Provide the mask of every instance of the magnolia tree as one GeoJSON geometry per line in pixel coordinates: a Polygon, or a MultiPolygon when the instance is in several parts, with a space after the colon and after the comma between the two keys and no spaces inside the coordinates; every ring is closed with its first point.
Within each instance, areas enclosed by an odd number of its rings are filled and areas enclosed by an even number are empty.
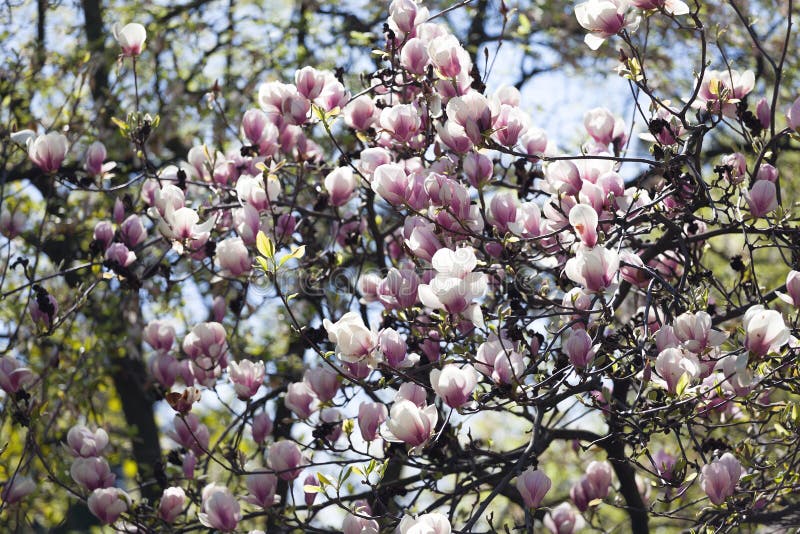
{"type": "Polygon", "coordinates": [[[351,79],[306,65],[290,80],[263,82],[245,112],[225,109],[224,86],[206,95],[230,137],[218,146],[198,144],[180,161],[164,161],[150,139],[161,121],[141,105],[137,67],[148,61],[148,30],[138,22],[114,27],[120,69],[132,73],[131,110],[114,121],[129,147],[125,154],[109,154],[102,140],[71,135],[68,112],[40,131],[15,128],[3,148],[0,293],[4,301],[0,371],[2,425],[0,519],[9,530],[84,530],[93,525],[134,532],[279,532],[410,533],[633,531],[703,529],[727,532],[792,523],[800,477],[797,312],[800,301],[800,245],[789,156],[800,130],[800,105],[783,86],[791,33],[791,7],[779,41],[764,40],[744,9],[732,2],[731,20],[750,36],[753,56],[728,57],[723,36],[705,27],[702,6],[667,0],[592,0],[572,6],[589,49],[619,48],[618,73],[628,80],[636,114],[626,121],[603,108],[585,110],[581,146],[561,147],[531,120],[519,90],[507,86],[487,95],[483,70],[436,14],[410,0],[392,1],[375,54],[379,69],[351,79]],[[687,50],[688,87],[658,83],[648,64],[647,30],[654,19],[666,25],[687,50]],[[10,180],[11,170],[24,169],[25,180],[10,180]]]}

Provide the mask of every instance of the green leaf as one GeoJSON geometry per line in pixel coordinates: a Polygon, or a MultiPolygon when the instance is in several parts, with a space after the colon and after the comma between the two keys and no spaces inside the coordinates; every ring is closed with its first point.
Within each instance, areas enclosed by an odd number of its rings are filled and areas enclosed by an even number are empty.
{"type": "Polygon", "coordinates": [[[317,476],[317,477],[320,482],[322,487],[326,486],[333,485],[332,481],[329,480],[323,473],[319,472],[318,471],[317,476]]]}
{"type": "Polygon", "coordinates": [[[305,254],[305,244],[293,250],[290,254],[283,257],[279,262],[279,266],[281,266],[291,259],[298,259],[302,258],[305,254]]]}
{"type": "Polygon", "coordinates": [[[269,259],[273,259],[275,252],[275,247],[273,241],[262,231],[258,231],[256,243],[258,252],[263,256],[269,259]]]}
{"type": "Polygon", "coordinates": [[[676,394],[679,396],[683,395],[683,394],[690,383],[690,379],[688,373],[684,373],[680,378],[676,386],[676,394]]]}
{"type": "Polygon", "coordinates": [[[320,486],[316,485],[304,485],[302,490],[306,493],[323,493],[323,489],[320,486]]]}

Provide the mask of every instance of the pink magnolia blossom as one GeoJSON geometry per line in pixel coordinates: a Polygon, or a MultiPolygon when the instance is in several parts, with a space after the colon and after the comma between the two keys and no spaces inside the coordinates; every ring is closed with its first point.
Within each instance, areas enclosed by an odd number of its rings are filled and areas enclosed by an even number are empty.
{"type": "Polygon", "coordinates": [[[30,477],[17,474],[3,484],[3,489],[0,493],[0,498],[4,504],[13,505],[19,502],[27,496],[35,491],[37,487],[35,482],[30,477]]]}
{"type": "Polygon", "coordinates": [[[590,49],[597,50],[606,39],[626,29],[633,32],[639,25],[639,17],[632,20],[626,17],[628,6],[628,0],[590,0],[575,6],[575,15],[579,24],[590,32],[585,37],[584,41],[590,49]]]}
{"type": "MultiPolygon", "coordinates": [[[[19,235],[24,231],[26,224],[27,218],[23,212],[19,211],[15,211],[11,212],[4,208],[0,213],[0,234],[10,240],[19,235]]],[[[113,230],[112,228],[111,237],[108,241],[110,241],[113,237],[113,230]]],[[[99,225],[104,223],[97,223],[99,225]]]]}
{"type": "Polygon", "coordinates": [[[548,164],[544,169],[545,179],[549,185],[554,191],[562,193],[566,195],[575,195],[581,190],[583,182],[578,168],[572,161],[566,160],[557,160],[548,164]]]}
{"type": "Polygon", "coordinates": [[[428,9],[420,6],[413,0],[393,0],[389,7],[390,16],[388,21],[390,28],[401,34],[398,38],[402,37],[402,35],[409,35],[413,34],[417,26],[426,21],[429,15],[428,9]]]}
{"type": "Polygon", "coordinates": [[[316,488],[321,487],[317,477],[313,474],[308,474],[304,481],[304,501],[307,507],[311,507],[315,502],[318,491],[307,491],[305,486],[312,486],[316,488]]]}
{"type": "Polygon", "coordinates": [[[94,141],[87,149],[84,159],[84,168],[89,175],[94,176],[102,176],[116,166],[115,162],[104,163],[107,154],[106,149],[103,143],[99,141],[94,141]]]}
{"type": "Polygon", "coordinates": [[[216,250],[216,258],[224,274],[228,276],[236,277],[244,275],[250,272],[252,262],[250,258],[248,250],[241,238],[237,237],[231,237],[218,242],[216,250]]]}
{"type": "Polygon", "coordinates": [[[105,253],[105,258],[107,261],[122,267],[127,267],[134,263],[137,258],[135,253],[131,251],[122,243],[112,243],[107,249],[105,253]]]}
{"type": "Polygon", "coordinates": [[[181,363],[173,356],[165,352],[159,352],[149,361],[149,367],[150,371],[156,380],[165,387],[169,388],[173,386],[177,377],[181,374],[181,363]]]}
{"type": "Polygon", "coordinates": [[[430,439],[438,420],[438,410],[432,405],[421,408],[409,400],[401,399],[396,401],[391,408],[389,417],[386,422],[388,433],[385,437],[390,441],[403,441],[418,450],[430,439]]]}
{"type": "Polygon", "coordinates": [[[584,287],[587,291],[596,292],[606,290],[612,286],[619,270],[619,256],[616,251],[600,246],[590,248],[580,247],[575,256],[567,261],[565,268],[565,273],[570,280],[584,287]]]}
{"type": "Polygon", "coordinates": [[[326,367],[319,366],[312,368],[306,370],[304,374],[304,381],[310,388],[319,400],[323,402],[331,401],[336,395],[340,388],[339,375],[332,370],[326,367]]]}
{"type": "Polygon", "coordinates": [[[225,486],[212,483],[205,486],[202,492],[202,511],[198,514],[198,518],[204,526],[225,532],[229,532],[235,530],[241,518],[241,512],[239,503],[225,486]]]}
{"type": "Polygon", "coordinates": [[[530,467],[518,476],[516,486],[523,499],[526,507],[531,508],[538,508],[544,497],[550,489],[552,484],[551,480],[543,471],[530,467]]]}
{"type": "Polygon", "coordinates": [[[468,53],[461,45],[458,39],[450,33],[440,38],[434,39],[429,42],[427,50],[431,63],[441,78],[448,79],[456,77],[460,74],[468,74],[472,66],[472,62],[468,53]]]}
{"type": "Polygon", "coordinates": [[[70,429],[67,434],[67,445],[71,453],[75,456],[85,458],[99,456],[108,444],[109,440],[108,435],[104,429],[100,428],[93,431],[83,425],[77,424],[70,429]]]}
{"type": "Polygon", "coordinates": [[[413,269],[405,268],[391,268],[386,275],[386,277],[380,280],[376,288],[376,294],[377,298],[387,309],[406,308],[413,306],[417,302],[418,298],[419,277],[413,269]]]}
{"type": "Polygon", "coordinates": [[[516,220],[517,216],[517,209],[518,201],[515,194],[508,192],[502,192],[494,195],[489,203],[488,218],[492,225],[496,227],[502,235],[506,232],[516,220]]]}
{"type": "Polygon", "coordinates": [[[29,368],[24,366],[16,357],[6,355],[0,358],[0,387],[7,393],[12,395],[35,380],[35,375],[29,368]]]}
{"type": "Polygon", "coordinates": [[[736,152],[737,153],[728,154],[723,156],[720,161],[720,165],[726,169],[724,176],[731,184],[739,184],[746,178],[747,170],[745,157],[742,153],[736,152]]]}
{"type": "Polygon", "coordinates": [[[767,163],[762,163],[759,167],[756,176],[756,180],[765,180],[771,182],[776,182],[778,177],[778,170],[773,166],[767,163]]]}
{"type": "Polygon", "coordinates": [[[479,93],[475,92],[471,92],[461,97],[456,97],[452,98],[448,101],[446,109],[448,118],[454,121],[464,129],[466,135],[475,145],[480,146],[483,142],[484,138],[484,134],[490,131],[493,125],[495,117],[489,102],[486,97],[479,93]]]}
{"type": "Polygon", "coordinates": [[[785,326],[783,318],[780,312],[775,310],[767,310],[761,305],[756,305],[749,308],[743,319],[743,327],[745,331],[745,337],[744,346],[757,357],[763,356],[770,352],[776,352],[790,340],[790,330],[785,326]]]}
{"type": "Polygon", "coordinates": [[[419,357],[415,354],[408,354],[406,341],[398,332],[390,328],[382,330],[379,334],[378,343],[378,350],[382,358],[384,363],[393,368],[404,368],[411,367],[419,361],[419,357]]]}
{"type": "Polygon", "coordinates": [[[348,167],[339,167],[330,173],[325,177],[324,184],[325,188],[329,195],[331,205],[338,207],[343,205],[349,201],[355,193],[356,186],[358,185],[358,179],[354,174],[352,168],[348,167]]]}
{"type": "Polygon", "coordinates": [[[66,157],[69,146],[66,136],[57,132],[52,132],[33,138],[28,139],[28,153],[30,160],[45,173],[51,173],[57,171],[66,157]]]}
{"type": "Polygon", "coordinates": [[[400,387],[395,400],[408,400],[412,402],[420,408],[425,408],[427,403],[427,397],[425,389],[423,387],[412,382],[405,382],[400,387]]]}
{"type": "Polygon", "coordinates": [[[278,478],[273,474],[269,473],[259,473],[246,476],[246,484],[249,494],[245,500],[250,503],[265,509],[272,506],[280,501],[280,497],[276,496],[278,482],[278,478]]]}
{"type": "Polygon", "coordinates": [[[191,330],[184,338],[182,345],[183,350],[190,358],[194,359],[204,356],[214,361],[217,361],[225,357],[227,349],[226,334],[224,326],[216,322],[205,322],[195,325],[191,330]]]}
{"type": "Polygon", "coordinates": [[[146,39],[146,32],[145,27],[138,23],[129,23],[124,26],[117,24],[114,25],[112,31],[115,38],[121,47],[124,56],[134,57],[140,55],[143,50],[146,39]]]}
{"type": "Polygon", "coordinates": [[[564,349],[568,356],[571,364],[578,369],[583,369],[590,366],[595,356],[595,348],[592,344],[591,336],[583,329],[573,329],[564,343],[564,349]]]}
{"type": "Polygon", "coordinates": [[[87,505],[90,512],[98,518],[102,524],[107,525],[114,523],[120,517],[123,512],[127,511],[130,505],[130,499],[126,492],[118,488],[111,487],[109,488],[99,488],[94,490],[87,499],[87,505]]]}
{"type": "Polygon", "coordinates": [[[366,441],[372,441],[378,437],[378,429],[386,420],[388,416],[388,410],[385,404],[376,402],[370,402],[366,401],[359,404],[358,419],[358,423],[362,438],[366,441]]]}
{"type": "Polygon", "coordinates": [[[786,293],[780,292],[776,292],[780,299],[789,304],[796,307],[800,307],[800,272],[793,270],[788,273],[786,280],[786,293]]]}
{"type": "Polygon", "coordinates": [[[342,525],[342,534],[377,534],[381,531],[378,522],[373,519],[369,519],[363,516],[370,516],[372,512],[368,504],[364,501],[357,501],[355,504],[355,513],[348,513],[343,520],[342,525]]]}
{"type": "Polygon", "coordinates": [[[262,412],[253,416],[252,427],[252,433],[254,441],[259,444],[263,443],[272,431],[273,424],[268,414],[262,412]]]}
{"type": "Polygon", "coordinates": [[[110,470],[108,463],[104,458],[95,457],[83,458],[79,457],[72,461],[70,471],[70,475],[75,482],[83,486],[90,491],[100,488],[105,488],[113,486],[117,477],[110,470]]]}
{"type": "Polygon", "coordinates": [[[362,95],[351,101],[348,105],[344,107],[344,119],[346,124],[353,129],[360,131],[364,131],[373,126],[377,119],[376,114],[376,108],[372,98],[367,95],[362,95]]]}
{"type": "Polygon", "coordinates": [[[437,273],[429,284],[420,284],[419,289],[419,297],[423,304],[431,308],[444,310],[453,314],[461,314],[478,326],[483,325],[482,313],[478,304],[472,301],[483,296],[487,287],[487,278],[486,274],[473,271],[477,265],[477,259],[474,250],[470,247],[462,247],[455,251],[444,248],[436,252],[432,259],[432,264],[437,273]]]}
{"type": "Polygon", "coordinates": [[[664,449],[660,449],[653,455],[652,459],[653,465],[660,477],[666,481],[671,481],[674,476],[674,471],[677,461],[676,457],[668,453],[664,449]]]}
{"type": "Polygon", "coordinates": [[[681,0],[631,0],[631,4],[636,7],[644,10],[663,9],[668,13],[676,16],[685,15],[690,12],[689,7],[686,3],[681,0]]]}
{"type": "Polygon", "coordinates": [[[229,377],[234,386],[234,390],[240,399],[245,400],[254,396],[264,381],[265,374],[264,361],[253,362],[245,359],[237,363],[232,361],[228,365],[229,377]]]}
{"type": "Polygon", "coordinates": [[[199,419],[194,413],[188,413],[184,415],[175,415],[173,422],[173,428],[167,431],[166,435],[180,445],[195,452],[198,455],[203,454],[205,450],[208,450],[210,436],[208,428],[204,424],[200,423],[199,419]]]}
{"type": "Polygon", "coordinates": [[[727,333],[716,330],[712,328],[712,318],[706,311],[700,311],[695,313],[690,312],[686,312],[677,317],[673,324],[673,330],[674,334],[687,350],[694,353],[701,353],[707,348],[720,346],[728,337],[727,333]]]}
{"type": "Polygon", "coordinates": [[[695,356],[680,349],[676,348],[667,348],[659,353],[655,363],[655,371],[662,380],[669,392],[674,394],[677,390],[677,386],[681,378],[685,375],[688,377],[690,382],[699,376],[701,371],[699,363],[695,356]]]}
{"type": "Polygon", "coordinates": [[[400,54],[400,64],[407,69],[410,73],[420,75],[424,74],[427,67],[430,61],[426,43],[421,39],[415,37],[408,40],[404,45],[400,54]]]}
{"type": "Polygon", "coordinates": [[[597,230],[598,220],[597,210],[585,204],[578,204],[569,211],[569,221],[583,244],[587,247],[593,247],[597,244],[598,236],[597,230]]]}
{"type": "Polygon", "coordinates": [[[298,382],[290,384],[287,388],[287,392],[284,400],[285,406],[297,415],[300,419],[307,419],[313,412],[315,408],[312,406],[317,399],[314,393],[306,382],[298,382]]]}
{"type": "Polygon", "coordinates": [[[551,510],[544,518],[544,526],[553,534],[571,534],[584,527],[584,520],[569,503],[564,502],[551,510]]]}
{"type": "Polygon", "coordinates": [[[736,486],[741,476],[742,472],[741,463],[730,453],[725,453],[717,460],[713,461],[709,464],[703,466],[701,474],[701,486],[713,504],[718,505],[722,504],[726,499],[734,494],[736,486]]]}
{"type": "Polygon", "coordinates": [[[377,345],[377,334],[367,328],[358,312],[348,312],[335,323],[327,319],[323,320],[323,325],[327,332],[331,342],[335,343],[337,357],[342,361],[348,363],[356,363],[366,358],[377,345]]]}
{"type": "Polygon", "coordinates": [[[268,452],[268,459],[269,465],[281,479],[288,481],[297,478],[300,474],[305,463],[299,448],[293,441],[280,441],[270,446],[268,452]]]}
{"type": "Polygon", "coordinates": [[[169,487],[164,490],[158,508],[158,514],[161,519],[168,523],[173,523],[183,512],[186,501],[186,495],[184,491],[181,487],[169,487]]]}
{"type": "Polygon", "coordinates": [[[462,367],[454,364],[447,364],[441,370],[433,369],[430,374],[430,378],[431,386],[439,397],[449,406],[453,408],[458,408],[469,402],[478,380],[478,375],[474,368],[470,365],[466,365],[462,367]]]}
{"type": "Polygon", "coordinates": [[[705,73],[694,106],[715,113],[721,113],[730,117],[735,117],[736,111],[736,103],[752,91],[755,84],[755,75],[751,70],[741,71],[733,69],[720,71],[708,69],[705,73]]]}
{"type": "Polygon", "coordinates": [[[790,129],[796,132],[800,131],[800,97],[797,97],[789,108],[786,113],[787,124],[790,129]]]}
{"type": "Polygon", "coordinates": [[[745,198],[749,206],[751,214],[754,218],[761,218],[773,211],[779,206],[777,199],[777,190],[774,182],[766,180],[756,180],[750,190],[745,194],[745,198]]]}
{"type": "Polygon", "coordinates": [[[450,534],[452,531],[452,527],[446,515],[439,513],[429,513],[420,515],[415,518],[411,516],[407,515],[402,518],[396,530],[401,534],[450,534]]]}
{"type": "Polygon", "coordinates": [[[402,143],[407,143],[420,132],[422,125],[420,112],[413,104],[397,104],[397,105],[385,108],[381,112],[379,118],[379,122],[382,129],[390,133],[394,139],[402,143]]]}
{"type": "Polygon", "coordinates": [[[120,236],[127,247],[132,249],[144,242],[147,237],[147,233],[139,216],[133,214],[124,220],[120,226],[120,236]]]}
{"type": "Polygon", "coordinates": [[[492,160],[483,154],[475,152],[470,152],[463,158],[463,170],[469,181],[472,186],[478,188],[487,183],[492,178],[494,167],[492,160]]]}
{"type": "Polygon", "coordinates": [[[174,328],[172,325],[163,321],[153,320],[143,330],[143,340],[150,345],[153,349],[161,352],[165,352],[171,350],[176,336],[174,328]]]}
{"type": "Polygon", "coordinates": [[[771,124],[771,109],[769,104],[766,98],[761,98],[756,105],[756,115],[763,129],[768,129],[771,124]]]}

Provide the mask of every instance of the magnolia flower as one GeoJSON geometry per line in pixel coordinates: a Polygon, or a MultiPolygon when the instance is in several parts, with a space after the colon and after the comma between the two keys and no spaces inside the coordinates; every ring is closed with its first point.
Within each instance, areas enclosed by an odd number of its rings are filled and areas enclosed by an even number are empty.
{"type": "Polygon", "coordinates": [[[106,149],[102,142],[98,141],[94,141],[88,148],[85,154],[84,168],[89,175],[94,176],[102,176],[117,166],[115,162],[104,163],[107,154],[106,149]]]}
{"type": "Polygon", "coordinates": [[[226,487],[212,483],[204,487],[202,494],[202,512],[198,514],[198,518],[204,526],[225,532],[229,532],[235,530],[241,518],[240,506],[238,502],[226,487]]]}
{"type": "Polygon", "coordinates": [[[579,247],[575,256],[567,261],[564,272],[570,280],[582,286],[588,291],[597,292],[602,291],[611,287],[619,270],[619,256],[616,251],[599,246],[593,248],[579,247]]]}
{"type": "Polygon", "coordinates": [[[130,23],[122,27],[118,23],[113,26],[112,32],[122,49],[123,55],[132,57],[137,56],[143,51],[146,38],[146,30],[141,24],[135,23],[130,23]]]}
{"type": "Polygon", "coordinates": [[[280,497],[276,495],[278,479],[274,474],[268,473],[258,473],[246,476],[246,485],[250,494],[246,499],[246,501],[265,509],[272,506],[280,501],[280,497]]]}
{"type": "Polygon", "coordinates": [[[67,432],[67,445],[70,451],[74,456],[81,457],[92,457],[99,456],[108,444],[109,440],[108,435],[104,429],[100,428],[94,431],[92,431],[84,425],[75,425],[67,432]]]}
{"type": "Polygon", "coordinates": [[[336,344],[336,353],[340,360],[347,363],[356,363],[366,358],[376,346],[378,341],[377,334],[367,328],[358,312],[348,312],[335,323],[327,319],[323,320],[323,325],[328,333],[329,340],[336,344]]]}
{"type": "Polygon", "coordinates": [[[358,183],[358,179],[354,174],[352,168],[348,167],[339,167],[330,173],[325,177],[324,184],[325,188],[329,195],[331,205],[338,207],[341,206],[351,199],[355,192],[356,187],[358,183]]]}
{"type": "Polygon", "coordinates": [[[745,193],[745,198],[749,206],[752,217],[757,218],[763,217],[774,210],[779,206],[777,199],[777,191],[775,183],[767,180],[756,180],[750,190],[745,193]]]}
{"type": "Polygon", "coordinates": [[[77,483],[92,491],[99,488],[105,488],[113,486],[117,477],[111,472],[108,462],[103,458],[96,457],[84,458],[78,457],[71,463],[70,474],[73,480],[77,483]]]}
{"type": "Polygon", "coordinates": [[[69,146],[66,136],[57,132],[52,132],[33,138],[28,138],[28,155],[32,162],[40,168],[43,172],[48,173],[57,171],[60,167],[67,154],[69,146]]]}
{"type": "Polygon", "coordinates": [[[564,343],[564,350],[568,356],[570,363],[575,367],[579,369],[583,369],[590,366],[595,356],[595,350],[598,346],[593,346],[591,337],[583,328],[578,328],[572,330],[564,343]]]}
{"type": "Polygon", "coordinates": [[[0,360],[0,386],[7,394],[13,394],[32,382],[36,377],[28,367],[24,367],[22,363],[14,357],[9,355],[5,355],[0,360]]]}
{"type": "Polygon", "coordinates": [[[143,331],[143,340],[147,343],[155,350],[162,352],[169,351],[174,343],[175,337],[175,330],[173,326],[163,321],[153,320],[147,324],[143,331]]]}
{"type": "Polygon", "coordinates": [[[12,505],[20,501],[25,497],[35,491],[36,485],[32,478],[18,474],[10,480],[5,482],[3,488],[2,492],[0,492],[0,498],[2,502],[8,505],[12,505]]]}
{"type": "Polygon", "coordinates": [[[270,468],[274,470],[279,477],[284,480],[292,480],[296,478],[300,475],[304,461],[302,454],[298,446],[293,441],[280,441],[271,445],[268,450],[268,461],[270,468]]]}
{"type": "Polygon", "coordinates": [[[597,211],[592,207],[585,204],[577,204],[569,211],[569,221],[578,237],[586,247],[594,247],[597,243],[598,236],[597,232],[598,218],[597,211]]]}
{"type": "Polygon", "coordinates": [[[438,420],[438,412],[435,406],[431,405],[421,408],[409,400],[401,399],[396,401],[391,408],[389,418],[385,423],[389,434],[385,436],[388,441],[399,441],[407,443],[417,450],[421,449],[431,436],[438,420]]]}
{"type": "Polygon", "coordinates": [[[584,521],[581,515],[577,513],[569,503],[564,502],[553,509],[546,515],[543,522],[546,528],[553,534],[571,534],[577,530],[583,529],[584,521]]]}
{"type": "Polygon", "coordinates": [[[713,504],[718,505],[722,504],[727,498],[733,495],[736,486],[742,473],[741,463],[730,453],[725,453],[717,460],[707,465],[703,466],[701,473],[701,486],[713,504]]]}
{"type": "Polygon", "coordinates": [[[265,376],[264,361],[254,362],[245,359],[239,362],[230,362],[228,365],[229,376],[234,385],[234,389],[238,397],[243,400],[249,399],[255,395],[262,384],[265,376]]]}
{"type": "Polygon", "coordinates": [[[483,296],[487,287],[487,276],[483,273],[472,272],[477,265],[477,260],[474,250],[470,247],[464,247],[455,251],[444,248],[436,252],[431,260],[437,275],[427,284],[421,284],[418,290],[420,299],[424,305],[430,308],[444,310],[452,314],[461,314],[477,326],[483,326],[483,317],[480,307],[474,300],[483,296]]]}
{"type": "Polygon", "coordinates": [[[684,348],[693,353],[700,353],[710,347],[719,347],[729,335],[727,333],[712,329],[712,318],[706,311],[700,311],[696,313],[686,312],[676,318],[673,325],[673,333],[683,344],[684,348]]]}
{"type": "Polygon", "coordinates": [[[439,397],[449,406],[453,408],[459,408],[469,401],[477,383],[478,375],[474,368],[470,365],[460,367],[454,364],[447,364],[441,370],[433,369],[430,374],[430,378],[431,386],[439,397]]]}
{"type": "Polygon", "coordinates": [[[543,471],[530,467],[518,476],[516,486],[523,499],[526,507],[531,508],[538,508],[542,500],[550,489],[552,484],[551,480],[543,471]]]}
{"type": "Polygon", "coordinates": [[[363,402],[359,405],[358,418],[358,424],[363,439],[368,442],[377,438],[378,434],[378,429],[386,420],[388,416],[388,410],[385,404],[376,402],[363,402]]]}
{"type": "Polygon", "coordinates": [[[777,351],[790,340],[790,331],[785,325],[781,313],[774,310],[767,310],[761,305],[755,305],[748,309],[743,318],[743,326],[746,334],[744,346],[756,356],[763,356],[770,352],[777,351]]]}
{"type": "Polygon", "coordinates": [[[352,513],[348,513],[345,517],[342,524],[342,534],[378,534],[380,530],[379,524],[374,520],[362,516],[369,516],[372,512],[370,506],[364,501],[357,501],[355,504],[355,510],[356,516],[352,513]]]}
{"type": "Polygon", "coordinates": [[[575,6],[574,11],[579,24],[590,32],[585,37],[584,41],[590,49],[597,50],[606,39],[626,29],[633,31],[638,27],[640,18],[636,17],[633,21],[626,19],[626,12],[628,8],[628,0],[590,0],[575,6]]]}
{"type": "Polygon", "coordinates": [[[679,382],[684,375],[688,377],[690,381],[698,377],[701,371],[699,363],[695,356],[676,348],[667,348],[659,353],[655,363],[655,371],[662,380],[669,392],[673,394],[677,392],[677,386],[679,382]]]}
{"type": "Polygon", "coordinates": [[[396,530],[401,534],[450,534],[452,531],[452,527],[446,516],[440,513],[429,513],[420,515],[415,518],[407,515],[402,518],[396,530]]]}
{"type": "Polygon", "coordinates": [[[251,262],[247,248],[241,238],[237,237],[232,237],[222,240],[217,244],[216,253],[216,259],[223,273],[228,276],[237,277],[247,274],[251,268],[251,262]]]}
{"type": "Polygon", "coordinates": [[[312,406],[317,397],[306,382],[297,382],[289,385],[284,400],[284,405],[302,419],[307,419],[313,413],[314,409],[312,406]]]}
{"type": "Polygon", "coordinates": [[[178,209],[174,209],[172,203],[167,203],[163,217],[158,222],[158,227],[162,234],[169,239],[176,241],[184,241],[189,240],[193,242],[193,249],[205,243],[210,235],[210,231],[216,223],[216,219],[212,217],[200,224],[200,218],[196,211],[187,207],[182,207],[178,209]]]}
{"type": "Polygon", "coordinates": [[[126,492],[118,488],[96,488],[87,499],[87,505],[92,514],[96,516],[102,524],[107,525],[115,522],[120,516],[124,512],[129,508],[130,499],[126,492]]]}
{"type": "Polygon", "coordinates": [[[181,487],[169,487],[163,491],[158,510],[158,514],[161,519],[168,523],[173,523],[182,512],[186,501],[186,495],[184,491],[181,487]]]}
{"type": "Polygon", "coordinates": [[[273,428],[273,424],[268,414],[261,412],[253,417],[252,426],[252,435],[255,442],[259,444],[263,443],[268,435],[271,434],[273,428]]]}
{"type": "Polygon", "coordinates": [[[800,307],[800,272],[793,270],[788,273],[786,280],[786,287],[787,293],[776,292],[780,299],[787,303],[796,307],[800,307]]]}
{"type": "Polygon", "coordinates": [[[728,69],[720,71],[708,69],[705,73],[696,99],[693,105],[698,108],[705,109],[713,113],[721,113],[730,117],[736,117],[736,103],[752,91],[755,85],[755,75],[751,70],[741,71],[733,69],[728,69]]]}
{"type": "Polygon", "coordinates": [[[307,384],[320,401],[325,402],[332,400],[336,395],[340,388],[339,376],[336,372],[326,367],[316,367],[305,370],[303,381],[307,384]]]}
{"type": "Polygon", "coordinates": [[[631,4],[638,8],[645,10],[662,9],[668,13],[677,16],[688,14],[690,11],[689,6],[681,0],[631,0],[631,4]]]}
{"type": "Polygon", "coordinates": [[[800,97],[798,97],[793,103],[786,113],[787,124],[790,129],[796,132],[800,131],[800,97]]]}

